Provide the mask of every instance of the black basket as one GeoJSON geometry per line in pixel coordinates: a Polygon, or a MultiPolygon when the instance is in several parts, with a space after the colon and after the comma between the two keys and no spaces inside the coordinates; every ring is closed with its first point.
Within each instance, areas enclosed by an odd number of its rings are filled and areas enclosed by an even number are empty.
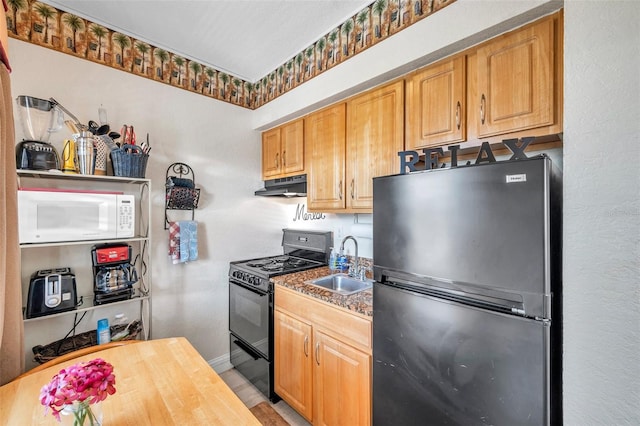
{"type": "Polygon", "coordinates": [[[140,147],[133,145],[124,145],[120,148],[118,148],[111,151],[111,157],[114,174],[115,176],[141,178],[145,178],[146,167],[149,155],[144,153],[140,147]]]}
{"type": "Polygon", "coordinates": [[[200,192],[200,188],[193,188],[175,186],[171,187],[167,187],[167,209],[179,209],[188,210],[197,208],[199,199],[200,192]]]}

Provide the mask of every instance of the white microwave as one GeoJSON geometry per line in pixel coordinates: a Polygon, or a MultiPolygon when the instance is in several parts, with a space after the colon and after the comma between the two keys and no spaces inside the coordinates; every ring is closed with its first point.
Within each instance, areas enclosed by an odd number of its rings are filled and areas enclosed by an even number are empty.
{"type": "Polygon", "coordinates": [[[135,203],[134,196],[120,193],[70,190],[60,190],[48,188],[20,188],[18,192],[19,236],[20,243],[45,243],[90,240],[129,238],[134,236],[135,228],[135,203]]]}

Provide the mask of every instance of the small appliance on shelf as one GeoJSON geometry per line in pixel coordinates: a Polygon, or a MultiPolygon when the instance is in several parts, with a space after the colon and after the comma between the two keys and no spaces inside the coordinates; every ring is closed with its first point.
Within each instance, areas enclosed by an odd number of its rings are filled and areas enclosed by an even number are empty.
{"type": "Polygon", "coordinates": [[[29,96],[20,95],[16,99],[18,107],[17,111],[24,135],[26,139],[18,143],[16,147],[16,169],[41,170],[60,169],[60,160],[57,152],[53,145],[48,142],[51,132],[55,131],[54,125],[57,116],[55,107],[50,101],[29,96]]]}
{"type": "Polygon", "coordinates": [[[126,244],[103,244],[92,247],[92,256],[94,279],[94,305],[98,305],[120,301],[129,299],[133,297],[133,286],[138,280],[137,272],[131,261],[132,248],[126,244]]]}
{"type": "Polygon", "coordinates": [[[35,272],[31,275],[26,308],[26,318],[34,318],[52,314],[76,309],[78,304],[77,300],[76,283],[75,276],[70,268],[66,267],[61,268],[40,270],[35,272]]]}

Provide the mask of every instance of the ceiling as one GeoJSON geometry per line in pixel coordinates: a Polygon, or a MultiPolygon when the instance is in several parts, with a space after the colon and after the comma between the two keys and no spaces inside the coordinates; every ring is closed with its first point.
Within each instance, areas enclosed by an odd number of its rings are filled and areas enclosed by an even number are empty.
{"type": "Polygon", "coordinates": [[[318,39],[370,4],[372,0],[135,0],[42,0],[42,2],[166,50],[248,81],[257,81],[312,44],[318,39]]]}

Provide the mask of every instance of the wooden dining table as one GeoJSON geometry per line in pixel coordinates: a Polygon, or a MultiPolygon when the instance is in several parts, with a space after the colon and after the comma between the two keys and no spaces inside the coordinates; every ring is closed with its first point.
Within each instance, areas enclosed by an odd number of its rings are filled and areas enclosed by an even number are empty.
{"type": "Polygon", "coordinates": [[[113,365],[116,379],[116,392],[101,403],[105,426],[132,425],[260,425],[259,421],[185,338],[178,337],[145,341],[95,352],[19,378],[0,387],[0,425],[60,425],[49,411],[46,415],[39,400],[40,390],[63,368],[78,362],[101,358],[113,365]]]}

